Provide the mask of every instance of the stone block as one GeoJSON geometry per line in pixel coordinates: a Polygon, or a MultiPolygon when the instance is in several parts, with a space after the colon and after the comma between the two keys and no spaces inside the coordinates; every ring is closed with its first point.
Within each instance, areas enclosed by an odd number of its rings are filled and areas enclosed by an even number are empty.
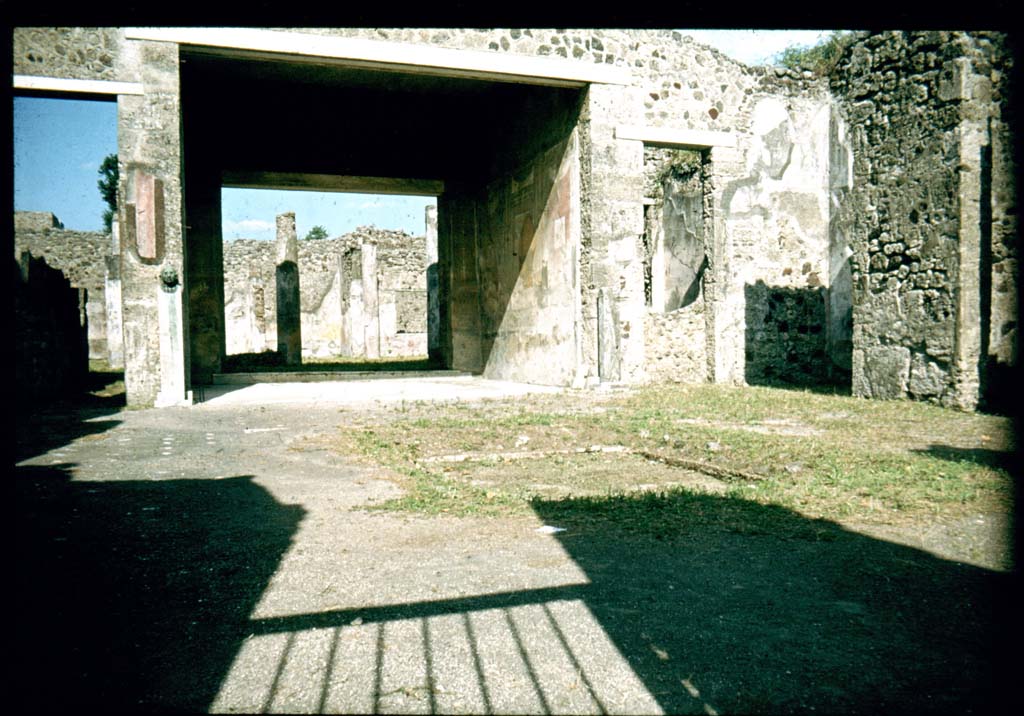
{"type": "Polygon", "coordinates": [[[890,399],[906,397],[907,392],[911,361],[910,350],[901,346],[872,346],[855,351],[855,370],[854,377],[859,383],[855,388],[855,394],[873,398],[890,399]],[[856,370],[859,354],[862,371],[859,376],[856,370]]]}
{"type": "Polygon", "coordinates": [[[908,390],[915,398],[927,398],[941,395],[947,387],[949,380],[948,372],[926,356],[916,352],[911,360],[908,390]]]}

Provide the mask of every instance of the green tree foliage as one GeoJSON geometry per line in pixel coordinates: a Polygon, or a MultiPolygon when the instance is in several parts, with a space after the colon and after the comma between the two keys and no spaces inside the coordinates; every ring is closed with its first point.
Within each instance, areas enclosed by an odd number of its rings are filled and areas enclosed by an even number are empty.
{"type": "Polygon", "coordinates": [[[819,76],[826,76],[834,69],[845,49],[854,40],[854,32],[838,31],[825,38],[816,45],[810,46],[791,45],[776,55],[773,62],[789,69],[799,71],[808,70],[819,76]]]}
{"type": "Polygon", "coordinates": [[[659,173],[658,183],[663,184],[668,178],[686,179],[698,173],[701,168],[702,160],[700,152],[691,150],[676,150],[673,154],[671,160],[662,167],[659,173]]]}
{"type": "Polygon", "coordinates": [[[117,211],[117,192],[119,177],[118,158],[117,154],[110,154],[104,158],[98,171],[100,178],[97,184],[103,200],[108,207],[103,213],[104,228],[107,232],[111,232],[112,221],[117,211]]]}
{"type": "Polygon", "coordinates": [[[328,232],[322,225],[316,225],[310,229],[310,230],[304,237],[305,240],[320,240],[328,238],[328,232]]]}

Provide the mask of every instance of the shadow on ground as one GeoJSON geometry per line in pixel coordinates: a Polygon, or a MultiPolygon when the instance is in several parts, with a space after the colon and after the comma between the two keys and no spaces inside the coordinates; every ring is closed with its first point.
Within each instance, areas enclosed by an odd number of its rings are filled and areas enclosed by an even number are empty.
{"type": "Polygon", "coordinates": [[[781,508],[721,497],[671,493],[630,498],[535,501],[534,508],[545,523],[567,527],[558,540],[593,583],[586,601],[591,611],[666,712],[773,713],[800,712],[964,713],[990,712],[1009,691],[1003,650],[1013,643],[1006,637],[1010,614],[1012,576],[940,559],[925,552],[848,531],[829,521],[808,519],[781,508]]]}
{"type": "MultiPolygon", "coordinates": [[[[107,709],[210,709],[245,639],[287,633],[290,643],[308,629],[333,630],[324,670],[308,676],[324,707],[334,664],[345,663],[343,629],[377,628],[377,672],[370,703],[382,709],[381,674],[384,626],[417,618],[424,637],[421,657],[429,686],[441,655],[429,618],[460,614],[475,665],[477,686],[489,711],[486,644],[479,644],[468,616],[501,609],[542,706],[558,702],[535,675],[530,661],[545,658],[524,646],[508,610],[533,604],[543,609],[559,638],[543,648],[564,651],[600,711],[601,674],[586,673],[588,642],[569,643],[553,616],[556,602],[582,601],[659,705],[668,713],[988,712],[1008,687],[1011,663],[1001,659],[1000,648],[1008,645],[1009,575],[938,559],[927,553],[843,530],[835,524],[736,499],[695,495],[641,495],[634,498],[538,500],[533,506],[544,523],[565,527],[558,540],[587,576],[589,583],[450,599],[424,599],[408,603],[255,620],[250,617],[306,512],[300,507],[281,505],[247,475],[218,480],[72,482],[67,467],[16,469],[17,537],[23,564],[16,581],[15,689],[19,706],[52,709],[100,705],[107,709]]],[[[265,670],[278,675],[287,671],[288,647],[265,670]]],[[[260,684],[272,704],[277,685],[260,684]]]]}
{"type": "Polygon", "coordinates": [[[248,617],[275,571],[305,511],[279,504],[247,475],[217,480],[71,482],[68,465],[53,467],[18,467],[14,476],[17,505],[16,530],[21,562],[15,582],[15,689],[18,705],[26,709],[68,712],[101,708],[105,711],[166,709],[205,710],[215,697],[223,677],[246,636],[248,617]]]}
{"type": "Polygon", "coordinates": [[[66,445],[78,438],[104,432],[121,423],[118,419],[100,419],[116,414],[125,408],[125,396],[123,382],[123,372],[107,371],[89,371],[80,388],[61,398],[31,405],[16,407],[14,424],[16,449],[14,459],[16,463],[66,445]]]}
{"type": "Polygon", "coordinates": [[[1016,470],[1018,457],[1016,452],[1012,450],[981,448],[968,448],[938,444],[934,444],[924,449],[916,449],[912,451],[952,462],[965,462],[1009,471],[1013,474],[1018,474],[1016,470]]]}

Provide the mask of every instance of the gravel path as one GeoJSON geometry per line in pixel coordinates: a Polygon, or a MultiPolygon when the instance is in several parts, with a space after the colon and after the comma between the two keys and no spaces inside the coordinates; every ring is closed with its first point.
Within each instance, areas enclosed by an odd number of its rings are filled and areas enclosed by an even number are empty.
{"type": "Polygon", "coordinates": [[[896,543],[892,535],[869,536],[839,527],[824,541],[781,540],[767,535],[701,534],[666,542],[621,536],[538,532],[546,517],[501,520],[411,517],[362,509],[396,494],[398,488],[377,471],[310,446],[308,437],[331,429],[347,417],[334,405],[243,405],[211,402],[190,408],[41,415],[19,426],[15,475],[18,547],[15,692],[25,708],[164,708],[222,712],[683,713],[771,712],[987,711],[1002,692],[1003,669],[995,657],[1009,586],[1006,574],[896,543]]]}

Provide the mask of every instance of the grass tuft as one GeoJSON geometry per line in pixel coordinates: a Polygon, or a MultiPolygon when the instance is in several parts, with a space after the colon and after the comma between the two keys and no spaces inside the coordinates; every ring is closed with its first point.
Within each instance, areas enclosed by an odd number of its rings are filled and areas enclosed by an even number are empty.
{"type": "Polygon", "coordinates": [[[379,508],[434,514],[502,516],[556,511],[558,519],[652,534],[679,533],[696,525],[746,532],[769,531],[821,538],[820,520],[904,524],[989,510],[1009,510],[1012,490],[1008,459],[1013,446],[1010,420],[903,401],[874,401],[817,392],[758,387],[668,385],[647,387],[598,403],[590,396],[568,394],[557,401],[538,399],[408,408],[374,425],[343,430],[334,447],[387,468],[404,489],[404,495],[379,508]],[[748,482],[716,479],[700,471],[670,466],[673,459],[758,477],[748,482]],[[572,451],[601,445],[625,447],[620,453],[572,451]],[[813,528],[795,528],[787,516],[796,513],[813,528]],[[665,460],[643,460],[640,450],[665,460]]]}

